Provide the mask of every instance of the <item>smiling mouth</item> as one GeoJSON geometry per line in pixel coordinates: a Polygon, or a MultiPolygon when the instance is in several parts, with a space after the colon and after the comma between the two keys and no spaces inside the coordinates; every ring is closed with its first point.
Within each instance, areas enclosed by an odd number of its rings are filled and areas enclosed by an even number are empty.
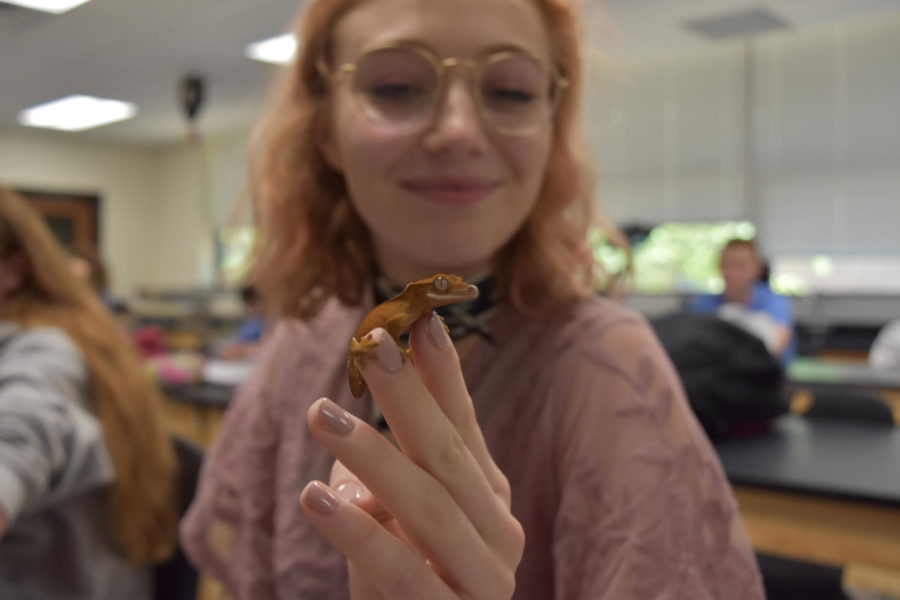
{"type": "Polygon", "coordinates": [[[499,182],[466,180],[417,180],[401,182],[402,187],[435,203],[456,206],[466,206],[478,203],[500,186],[499,182]]]}

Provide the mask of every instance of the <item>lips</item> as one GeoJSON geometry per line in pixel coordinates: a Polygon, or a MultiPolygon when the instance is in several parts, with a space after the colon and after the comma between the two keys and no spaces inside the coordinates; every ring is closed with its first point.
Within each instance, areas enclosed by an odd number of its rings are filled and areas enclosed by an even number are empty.
{"type": "Polygon", "coordinates": [[[499,181],[485,178],[453,177],[423,178],[407,180],[401,182],[402,187],[435,203],[456,206],[466,206],[478,203],[486,197],[500,185],[499,181]]]}

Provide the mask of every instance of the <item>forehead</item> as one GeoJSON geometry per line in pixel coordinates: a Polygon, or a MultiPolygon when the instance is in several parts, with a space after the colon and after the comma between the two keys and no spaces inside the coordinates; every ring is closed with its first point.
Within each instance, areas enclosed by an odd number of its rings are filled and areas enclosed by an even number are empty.
{"type": "Polygon", "coordinates": [[[545,24],[532,0],[363,0],[337,23],[335,31],[335,62],[350,61],[372,47],[398,41],[411,42],[425,46],[440,56],[453,56],[461,58],[474,58],[488,54],[498,48],[518,47],[538,56],[549,58],[550,50],[545,24]]]}
{"type": "Polygon", "coordinates": [[[755,260],[756,256],[752,249],[750,247],[742,245],[736,245],[724,249],[722,256],[722,260],[738,261],[736,260],[745,261],[755,260]]]}

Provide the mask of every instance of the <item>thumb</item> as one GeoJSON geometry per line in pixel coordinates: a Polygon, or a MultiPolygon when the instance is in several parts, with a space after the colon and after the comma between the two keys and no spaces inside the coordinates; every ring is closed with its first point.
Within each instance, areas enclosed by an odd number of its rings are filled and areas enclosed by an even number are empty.
{"type": "Polygon", "coordinates": [[[359,479],[339,461],[335,461],[332,467],[329,485],[339,497],[358,506],[377,520],[383,522],[393,518],[381,503],[359,479]]]}

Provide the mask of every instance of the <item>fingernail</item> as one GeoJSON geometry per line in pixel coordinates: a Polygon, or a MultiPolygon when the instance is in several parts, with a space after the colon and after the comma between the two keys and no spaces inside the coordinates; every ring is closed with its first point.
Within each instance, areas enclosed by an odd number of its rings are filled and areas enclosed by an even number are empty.
{"type": "Polygon", "coordinates": [[[352,416],[328,398],[322,398],[318,410],[318,415],[321,421],[321,425],[330,432],[339,435],[348,435],[354,428],[355,424],[352,416]]]}
{"type": "Polygon", "coordinates": [[[440,317],[436,313],[432,313],[429,326],[429,336],[435,347],[440,350],[446,348],[450,341],[444,324],[440,317]]]}
{"type": "Polygon", "coordinates": [[[340,498],[333,493],[327,486],[317,481],[313,481],[307,487],[304,496],[304,500],[305,504],[317,512],[324,515],[332,514],[338,508],[341,503],[340,498]]]}
{"type": "Polygon", "coordinates": [[[377,343],[375,351],[377,362],[384,370],[390,373],[394,373],[400,370],[403,364],[403,359],[397,345],[386,330],[379,328],[372,331],[370,334],[377,343]]]}
{"type": "Polygon", "coordinates": [[[335,492],[342,500],[350,502],[357,502],[363,499],[363,488],[357,481],[344,481],[335,488],[335,492]]]}

